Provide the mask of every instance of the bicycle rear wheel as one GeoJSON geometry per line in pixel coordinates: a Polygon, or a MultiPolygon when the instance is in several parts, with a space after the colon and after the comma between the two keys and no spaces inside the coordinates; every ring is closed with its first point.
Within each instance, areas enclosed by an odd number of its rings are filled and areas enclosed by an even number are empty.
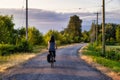
{"type": "Polygon", "coordinates": [[[54,68],[54,62],[51,62],[51,68],[54,68]]]}
{"type": "Polygon", "coordinates": [[[50,57],[51,61],[50,59],[51,63],[50,61],[51,64],[51,68],[55,67],[54,66],[54,57],[52,52],[50,57]]]}

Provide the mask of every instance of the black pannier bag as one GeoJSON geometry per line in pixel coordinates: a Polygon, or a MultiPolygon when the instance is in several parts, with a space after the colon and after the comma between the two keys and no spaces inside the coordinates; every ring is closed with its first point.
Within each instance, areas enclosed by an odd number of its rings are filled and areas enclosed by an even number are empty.
{"type": "Polygon", "coordinates": [[[52,55],[48,54],[47,56],[47,60],[50,64],[50,56],[52,55]]]}

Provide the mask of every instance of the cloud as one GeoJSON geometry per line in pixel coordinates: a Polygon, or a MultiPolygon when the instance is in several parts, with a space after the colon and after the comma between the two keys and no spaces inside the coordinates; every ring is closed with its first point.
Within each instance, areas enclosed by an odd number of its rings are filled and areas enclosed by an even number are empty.
{"type": "Polygon", "coordinates": [[[30,9],[29,12],[29,17],[30,19],[34,19],[39,20],[43,22],[51,22],[55,21],[59,22],[67,19],[64,17],[64,14],[56,13],[51,11],[47,11],[35,9],[30,9]]]}
{"type": "MultiPolygon", "coordinates": [[[[69,20],[70,16],[77,15],[83,20],[82,26],[82,30],[89,30],[93,19],[94,20],[96,19],[96,15],[92,13],[88,12],[84,12],[68,13],[60,13],[52,11],[50,11],[39,9],[29,9],[29,25],[31,26],[35,26],[38,30],[39,28],[40,32],[45,33],[50,29],[54,29],[59,31],[65,28],[66,27],[67,27],[69,20]]],[[[18,28],[22,26],[25,26],[25,10],[19,9],[0,9],[0,14],[9,15],[13,15],[14,17],[15,28],[18,28]]],[[[120,12],[116,11],[109,11],[111,12],[106,12],[106,22],[110,22],[119,23],[120,19],[118,17],[120,14],[120,12]]],[[[100,21],[99,19],[99,22],[101,22],[101,13],[99,16],[100,21]]]]}

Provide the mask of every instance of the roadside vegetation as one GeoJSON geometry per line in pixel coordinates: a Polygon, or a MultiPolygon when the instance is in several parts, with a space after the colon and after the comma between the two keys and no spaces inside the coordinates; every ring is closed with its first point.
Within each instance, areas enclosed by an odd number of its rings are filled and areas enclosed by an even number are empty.
{"type": "Polygon", "coordinates": [[[120,46],[116,46],[112,47],[113,46],[107,46],[106,49],[106,53],[104,54],[102,54],[102,49],[101,45],[96,45],[96,43],[92,44],[89,44],[85,49],[84,47],[83,54],[84,55],[86,55],[92,58],[94,62],[96,62],[104,66],[108,67],[114,71],[120,73],[120,46]]]}
{"type": "Polygon", "coordinates": [[[102,65],[110,68],[114,71],[120,73],[120,24],[108,23],[105,24],[105,39],[106,51],[104,55],[102,52],[102,24],[99,24],[98,26],[98,30],[96,31],[96,26],[96,24],[94,23],[92,23],[91,28],[89,32],[90,37],[90,41],[89,45],[85,48],[83,54],[86,55],[90,56],[94,61],[100,64],[102,64],[102,65]],[[96,32],[99,34],[97,36],[98,39],[96,41],[96,32]]]}
{"type": "Polygon", "coordinates": [[[94,23],[92,23],[90,31],[88,31],[90,38],[89,36],[89,41],[90,41],[88,46],[85,48],[84,49],[82,53],[84,53],[82,54],[88,57],[90,57],[91,61],[92,63],[92,61],[96,63],[98,63],[104,66],[109,68],[113,71],[118,73],[119,75],[120,73],[120,24],[108,23],[105,24],[105,40],[106,50],[104,55],[102,52],[102,24],[99,24],[98,27],[97,32],[96,29],[96,24],[94,23]],[[97,41],[96,39],[96,31],[98,34],[97,37],[97,41]]]}

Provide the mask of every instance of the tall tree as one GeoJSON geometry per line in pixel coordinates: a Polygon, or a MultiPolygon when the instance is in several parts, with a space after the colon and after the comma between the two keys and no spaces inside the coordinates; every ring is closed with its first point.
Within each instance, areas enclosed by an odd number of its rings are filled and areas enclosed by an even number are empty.
{"type": "Polygon", "coordinates": [[[42,33],[38,32],[40,31],[38,30],[34,27],[29,27],[28,30],[28,40],[31,44],[36,45],[42,44],[43,42],[43,37],[42,33]]]}
{"type": "Polygon", "coordinates": [[[4,15],[6,16],[4,16],[0,15],[0,43],[11,43],[13,34],[12,33],[14,29],[14,24],[12,20],[13,20],[13,16],[4,15]]]}
{"type": "Polygon", "coordinates": [[[68,33],[71,38],[72,38],[73,42],[80,42],[80,39],[82,35],[81,31],[81,27],[82,21],[83,20],[79,19],[80,18],[76,15],[70,17],[69,23],[66,29],[65,28],[66,33],[68,33]]]}
{"type": "Polygon", "coordinates": [[[118,25],[115,24],[109,23],[105,25],[105,30],[106,34],[105,37],[106,35],[106,39],[109,43],[112,39],[113,40],[115,41],[116,39],[115,34],[116,36],[116,26],[118,25]]]}
{"type": "Polygon", "coordinates": [[[46,45],[50,39],[51,35],[54,35],[55,37],[55,38],[57,45],[63,44],[65,40],[63,36],[64,35],[60,35],[62,34],[56,30],[49,30],[44,36],[44,40],[46,45]]]}

